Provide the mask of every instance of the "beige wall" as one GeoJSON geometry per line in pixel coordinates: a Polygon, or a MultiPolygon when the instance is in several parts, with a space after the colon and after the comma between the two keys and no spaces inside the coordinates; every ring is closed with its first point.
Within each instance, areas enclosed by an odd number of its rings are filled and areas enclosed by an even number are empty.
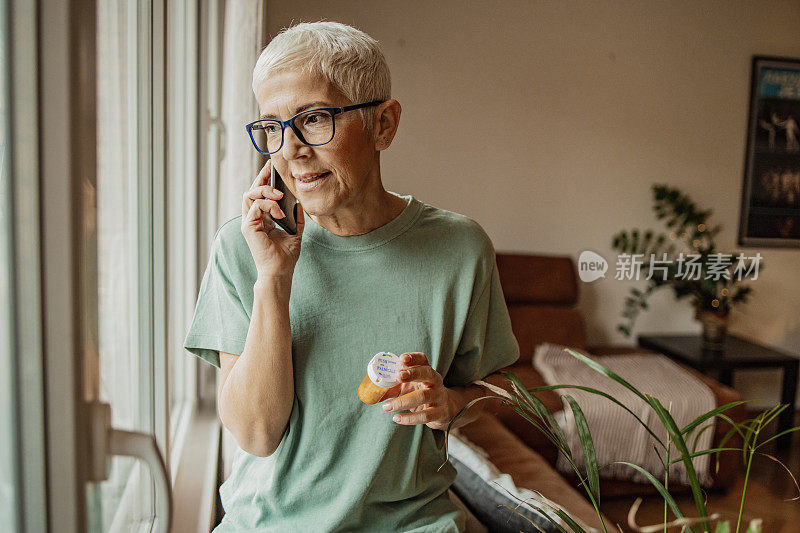
{"type": "MultiPolygon", "coordinates": [[[[571,255],[575,260],[585,248],[601,254],[612,264],[609,278],[580,286],[580,302],[590,343],[631,343],[615,331],[630,283],[613,280],[612,235],[624,228],[663,228],[652,214],[650,185],[658,181],[682,188],[702,206],[714,208],[713,221],[725,225],[717,244],[722,251],[763,254],[765,267],[750,302],[733,311],[731,331],[800,354],[800,249],[738,248],[736,242],[745,148],[751,60],[752,54],[800,57],[800,2],[562,2],[269,1],[269,35],[294,22],[326,19],[352,24],[380,40],[393,75],[393,95],[403,106],[401,128],[382,162],[383,183],[389,189],[477,219],[493,239],[497,250],[571,255]]],[[[668,291],[653,296],[650,310],[640,316],[634,332],[699,332],[688,303],[677,303],[668,291]]],[[[778,402],[779,375],[769,371],[739,375],[736,384],[748,398],[778,402]]]]}

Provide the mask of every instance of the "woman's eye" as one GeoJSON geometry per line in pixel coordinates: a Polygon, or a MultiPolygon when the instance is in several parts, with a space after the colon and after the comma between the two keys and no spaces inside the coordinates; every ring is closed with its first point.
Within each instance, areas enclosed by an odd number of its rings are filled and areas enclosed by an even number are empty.
{"type": "Polygon", "coordinates": [[[324,119],[323,118],[323,114],[321,113],[311,113],[306,116],[305,122],[308,124],[314,124],[319,122],[324,119]]]}

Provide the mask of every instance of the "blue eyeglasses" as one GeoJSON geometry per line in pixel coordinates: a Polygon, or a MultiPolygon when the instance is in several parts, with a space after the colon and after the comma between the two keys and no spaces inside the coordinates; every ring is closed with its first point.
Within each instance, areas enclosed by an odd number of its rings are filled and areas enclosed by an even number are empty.
{"type": "Polygon", "coordinates": [[[335,116],[344,112],[381,104],[385,100],[376,100],[370,102],[342,107],[313,109],[301,112],[285,121],[274,119],[260,119],[246,125],[246,129],[256,150],[262,154],[269,155],[277,152],[282,148],[285,128],[290,126],[300,141],[309,146],[318,146],[326,144],[332,140],[335,133],[335,116]]]}

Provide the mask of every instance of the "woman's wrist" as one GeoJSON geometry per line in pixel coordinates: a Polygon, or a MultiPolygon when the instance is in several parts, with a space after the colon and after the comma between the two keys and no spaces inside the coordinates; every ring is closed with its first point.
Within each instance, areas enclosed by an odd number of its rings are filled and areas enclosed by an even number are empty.
{"type": "MultiPolygon", "coordinates": [[[[480,386],[473,384],[464,386],[448,387],[448,398],[449,402],[450,418],[454,417],[458,412],[470,402],[481,397],[486,396],[486,391],[480,386]]],[[[465,411],[453,425],[454,428],[468,424],[476,419],[482,414],[484,401],[474,403],[467,411],[465,411]]]]}
{"type": "Polygon", "coordinates": [[[288,300],[291,290],[292,280],[291,276],[275,276],[259,275],[254,285],[254,293],[264,296],[274,296],[284,298],[288,300]]]}

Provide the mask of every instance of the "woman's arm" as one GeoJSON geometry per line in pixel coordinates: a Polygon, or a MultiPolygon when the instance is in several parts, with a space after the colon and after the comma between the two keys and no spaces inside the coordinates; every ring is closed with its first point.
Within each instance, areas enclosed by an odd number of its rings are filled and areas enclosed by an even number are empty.
{"type": "MultiPolygon", "coordinates": [[[[463,407],[473,400],[486,396],[496,396],[496,394],[485,387],[472,383],[463,387],[447,387],[447,394],[450,405],[450,418],[454,417],[463,407]]],[[[488,400],[483,400],[475,403],[452,424],[454,428],[465,426],[471,422],[477,420],[486,409],[486,404],[488,400]]],[[[496,372],[487,376],[482,380],[495,385],[492,381],[505,380],[501,374],[496,372]]]]}
{"type": "MultiPolygon", "coordinates": [[[[448,395],[450,418],[454,417],[459,411],[471,401],[481,397],[493,395],[483,387],[475,384],[471,384],[466,386],[447,387],[448,395]]],[[[457,428],[470,423],[480,417],[484,410],[486,400],[475,403],[453,423],[453,428],[457,428]]],[[[449,419],[444,427],[449,423],[449,419]]]]}
{"type": "Polygon", "coordinates": [[[221,353],[221,372],[217,398],[219,416],[223,424],[233,435],[241,448],[250,454],[265,457],[274,453],[282,438],[290,417],[294,398],[293,368],[291,348],[292,342],[288,308],[291,285],[291,279],[260,278],[255,284],[253,310],[244,350],[240,356],[221,353]]]}

